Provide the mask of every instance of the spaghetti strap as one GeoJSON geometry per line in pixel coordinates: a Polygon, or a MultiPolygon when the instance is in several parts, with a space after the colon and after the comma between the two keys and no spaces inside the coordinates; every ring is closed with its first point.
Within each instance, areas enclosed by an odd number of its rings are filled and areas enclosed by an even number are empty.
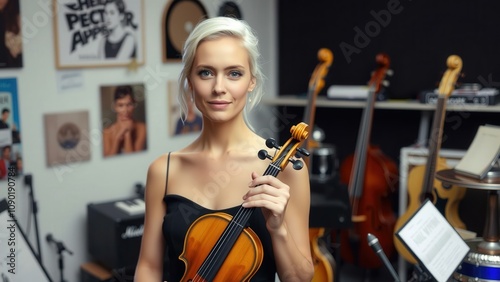
{"type": "Polygon", "coordinates": [[[169,172],[169,168],[170,156],[171,152],[169,152],[167,158],[166,174],[166,178],[165,189],[164,195],[166,195],[167,191],[168,182],[169,172]]]}

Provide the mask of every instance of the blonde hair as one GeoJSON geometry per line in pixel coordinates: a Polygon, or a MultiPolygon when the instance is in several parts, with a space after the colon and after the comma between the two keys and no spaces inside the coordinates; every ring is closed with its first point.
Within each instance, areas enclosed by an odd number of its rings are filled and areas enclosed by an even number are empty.
{"type": "Polygon", "coordinates": [[[247,125],[251,127],[248,116],[248,114],[260,101],[263,95],[263,89],[262,84],[264,77],[259,64],[260,54],[258,46],[258,39],[250,26],[244,21],[228,17],[214,17],[200,22],[193,30],[188,37],[184,45],[182,57],[183,67],[179,79],[179,94],[178,98],[180,106],[182,121],[185,121],[188,111],[188,99],[191,99],[192,94],[189,89],[188,82],[188,78],[193,66],[194,58],[199,44],[208,40],[213,40],[228,36],[240,39],[244,48],[248,51],[249,57],[250,72],[256,83],[251,95],[251,99],[247,100],[244,112],[244,118],[247,125]]]}

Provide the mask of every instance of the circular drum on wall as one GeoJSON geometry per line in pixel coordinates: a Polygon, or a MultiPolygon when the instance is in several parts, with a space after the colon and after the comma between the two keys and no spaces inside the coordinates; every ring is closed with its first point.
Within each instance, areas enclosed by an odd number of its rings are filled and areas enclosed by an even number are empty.
{"type": "Polygon", "coordinates": [[[164,46],[163,59],[164,62],[173,60],[176,61],[180,60],[182,56],[182,52],[183,44],[194,27],[201,21],[208,18],[207,12],[202,4],[197,0],[173,0],[164,13],[163,30],[163,48],[164,46]]]}

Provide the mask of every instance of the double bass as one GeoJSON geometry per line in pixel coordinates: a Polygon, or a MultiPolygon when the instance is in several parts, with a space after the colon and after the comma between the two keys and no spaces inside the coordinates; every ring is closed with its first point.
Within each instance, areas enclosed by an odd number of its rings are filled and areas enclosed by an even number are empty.
{"type": "MultiPolygon", "coordinates": [[[[187,266],[181,282],[196,281],[203,282],[208,281],[212,282],[235,281],[249,281],[259,269],[264,256],[262,244],[259,238],[251,228],[246,225],[255,208],[246,208],[241,205],[235,216],[220,212],[203,215],[191,224],[185,236],[183,251],[179,257],[187,266]]],[[[290,128],[291,136],[282,146],[278,146],[275,140],[271,138],[266,140],[267,147],[278,149],[274,156],[269,155],[266,150],[260,150],[257,156],[261,159],[272,159],[271,163],[265,171],[264,175],[276,176],[285,169],[288,163],[292,161],[294,169],[301,169],[303,165],[302,161],[294,158],[296,154],[308,157],[309,153],[304,149],[299,147],[308,136],[309,132],[308,125],[302,122],[290,128]]]]}
{"type": "Polygon", "coordinates": [[[369,269],[378,268],[382,266],[381,260],[372,250],[367,241],[367,234],[370,233],[376,236],[388,257],[391,257],[394,252],[394,247],[392,238],[394,226],[396,219],[391,202],[391,195],[395,188],[398,177],[398,169],[394,161],[388,157],[376,146],[369,144],[375,97],[380,91],[384,80],[389,71],[390,59],[386,53],[379,53],[376,57],[377,67],[368,83],[369,91],[358,135],[355,153],[347,157],[340,166],[340,182],[348,184],[352,213],[353,227],[341,233],[341,255],[344,261],[369,269]]]}
{"type": "MultiPolygon", "coordinates": [[[[324,236],[327,234],[325,228],[309,228],[309,236],[312,259],[315,270],[312,282],[334,281],[335,261],[332,255],[326,246],[323,240],[324,236]]],[[[304,112],[303,121],[311,127],[313,132],[315,127],[314,122],[315,118],[316,100],[318,94],[323,88],[325,84],[324,79],[333,61],[333,53],[328,48],[322,48],[317,52],[319,62],[312,73],[308,86],[308,102],[304,112]]],[[[319,142],[309,137],[304,143],[304,148],[309,151],[320,146],[319,142]]],[[[305,162],[308,167],[312,166],[308,158],[305,162]]]]}
{"type": "Polygon", "coordinates": [[[395,234],[399,230],[402,225],[408,221],[426,199],[430,199],[436,207],[454,228],[465,228],[465,224],[460,218],[458,212],[459,203],[464,196],[466,191],[463,187],[452,185],[445,187],[442,182],[435,178],[435,171],[440,170],[447,169],[446,160],[439,155],[442,138],[444,121],[446,110],[447,100],[454,88],[462,67],[462,61],[460,57],[456,55],[450,55],[447,60],[447,69],[442,78],[438,90],[438,100],[434,114],[431,135],[428,142],[428,151],[427,164],[415,167],[408,173],[408,189],[409,203],[407,209],[397,220],[394,231],[394,240],[395,246],[399,254],[407,261],[413,264],[418,262],[395,234]]]}

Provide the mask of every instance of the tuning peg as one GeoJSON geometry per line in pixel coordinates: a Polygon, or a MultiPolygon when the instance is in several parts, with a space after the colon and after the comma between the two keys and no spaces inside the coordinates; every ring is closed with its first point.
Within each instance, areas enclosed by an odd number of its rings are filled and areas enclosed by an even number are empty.
{"type": "Polygon", "coordinates": [[[292,162],[293,166],[293,167],[295,170],[299,170],[303,168],[303,166],[304,166],[302,161],[301,160],[294,159],[289,161],[292,162]]]}
{"type": "Polygon", "coordinates": [[[389,81],[385,80],[383,82],[382,80],[382,85],[385,87],[389,87],[390,83],[389,81]]]}
{"type": "Polygon", "coordinates": [[[308,157],[310,154],[305,148],[299,147],[298,149],[297,147],[297,151],[296,156],[297,154],[297,153],[302,156],[304,156],[308,157]]]}
{"type": "Polygon", "coordinates": [[[392,69],[388,69],[386,72],[386,75],[389,76],[393,76],[394,72],[392,69]]]}
{"type": "Polygon", "coordinates": [[[269,148],[274,148],[279,149],[279,145],[278,147],[276,140],[273,138],[268,138],[266,141],[266,146],[269,148]]]}
{"type": "Polygon", "coordinates": [[[267,158],[270,159],[272,158],[268,153],[266,150],[263,149],[259,151],[258,154],[259,159],[264,160],[267,158]]]}

